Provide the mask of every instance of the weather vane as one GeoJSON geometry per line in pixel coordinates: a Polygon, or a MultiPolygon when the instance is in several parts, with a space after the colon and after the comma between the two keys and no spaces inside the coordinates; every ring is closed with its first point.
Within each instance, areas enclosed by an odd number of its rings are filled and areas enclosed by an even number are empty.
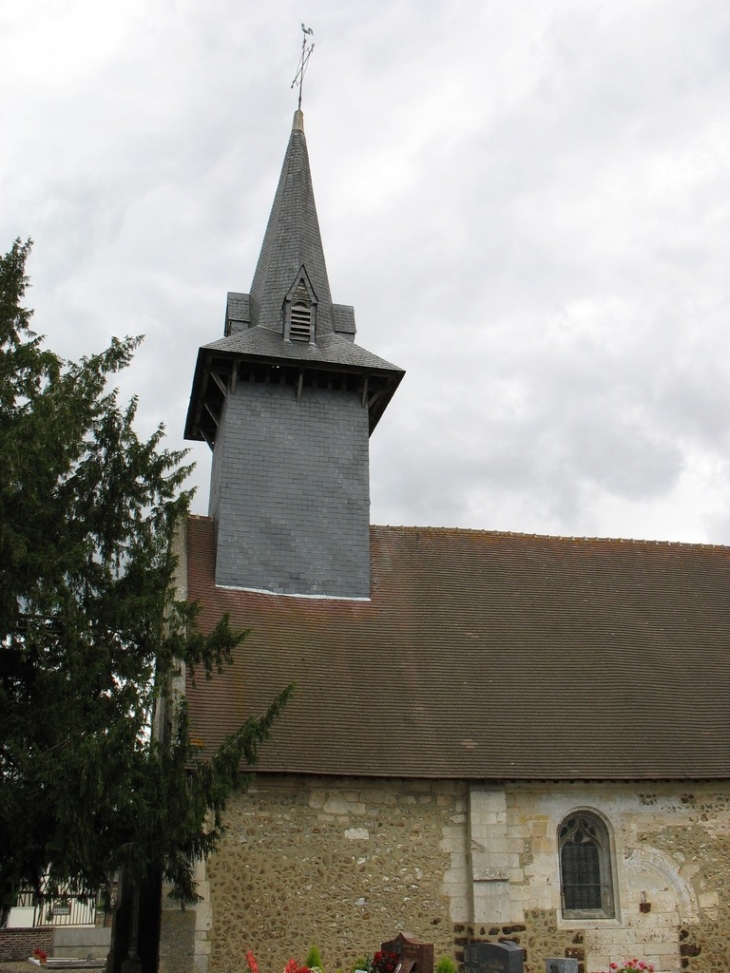
{"type": "Polygon", "coordinates": [[[311,54],[314,49],[314,43],[307,44],[307,39],[313,35],[313,30],[306,27],[302,22],[301,27],[303,32],[302,49],[301,55],[298,66],[297,72],[291,86],[293,88],[298,85],[299,89],[298,102],[298,110],[301,111],[303,78],[306,71],[311,54]]]}

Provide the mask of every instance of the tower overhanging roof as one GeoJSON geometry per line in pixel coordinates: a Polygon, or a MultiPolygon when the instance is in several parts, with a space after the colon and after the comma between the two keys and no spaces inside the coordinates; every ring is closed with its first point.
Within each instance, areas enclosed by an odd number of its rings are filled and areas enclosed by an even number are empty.
{"type": "Polygon", "coordinates": [[[247,366],[249,378],[295,385],[298,396],[306,384],[334,383],[334,387],[361,391],[364,406],[368,407],[370,432],[374,429],[405,372],[354,343],[354,316],[351,308],[333,304],[319,228],[301,111],[297,111],[249,296],[230,293],[225,337],[200,347],[185,428],[185,438],[213,443],[225,396],[235,387],[241,365],[247,366]],[[285,340],[283,307],[294,284],[304,273],[316,308],[315,340],[310,342],[285,340]]]}
{"type": "Polygon", "coordinates": [[[268,329],[256,327],[222,338],[199,349],[185,429],[185,438],[191,440],[205,440],[212,444],[215,438],[215,427],[222,403],[232,385],[242,363],[268,370],[268,379],[301,386],[305,379],[318,375],[349,377],[356,380],[356,386],[363,396],[363,405],[369,409],[369,431],[373,431],[405,373],[396,366],[362,348],[340,334],[332,333],[325,335],[315,345],[282,341],[282,336],[268,329]]]}

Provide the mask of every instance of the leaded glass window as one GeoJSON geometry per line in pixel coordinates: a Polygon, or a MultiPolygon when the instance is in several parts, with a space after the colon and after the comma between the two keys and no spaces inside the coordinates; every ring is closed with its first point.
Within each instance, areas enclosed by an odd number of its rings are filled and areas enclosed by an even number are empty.
{"type": "Polygon", "coordinates": [[[615,914],[609,838],[606,826],[596,815],[583,811],[573,813],[562,822],[559,829],[560,866],[563,913],[565,917],[614,917],[615,914]]]}

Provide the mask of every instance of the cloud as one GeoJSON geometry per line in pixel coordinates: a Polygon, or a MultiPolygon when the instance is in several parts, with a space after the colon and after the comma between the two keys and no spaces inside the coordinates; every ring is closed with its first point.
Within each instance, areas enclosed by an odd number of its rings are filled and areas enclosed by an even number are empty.
{"type": "MultiPolygon", "coordinates": [[[[314,26],[315,51],[305,82],[305,122],[333,298],[355,306],[360,343],[409,372],[372,439],[372,515],[379,522],[444,524],[529,531],[728,540],[728,292],[726,266],[730,229],[727,177],[730,8],[721,0],[579,4],[571,0],[528,0],[524,4],[391,0],[343,4],[321,0],[305,12],[288,0],[252,7],[223,0],[158,4],[143,0],[109,8],[86,0],[29,0],[0,14],[0,83],[8,96],[0,107],[0,166],[5,202],[0,220],[6,250],[16,235],[37,240],[31,267],[36,326],[59,351],[73,357],[99,348],[111,334],[146,333],[147,340],[121,388],[140,395],[140,423],[148,430],[165,420],[173,447],[179,446],[197,347],[221,335],[226,291],[249,289],[288,134],[301,19],[314,26]]],[[[206,510],[208,457],[198,445],[198,510],[206,510]]]]}

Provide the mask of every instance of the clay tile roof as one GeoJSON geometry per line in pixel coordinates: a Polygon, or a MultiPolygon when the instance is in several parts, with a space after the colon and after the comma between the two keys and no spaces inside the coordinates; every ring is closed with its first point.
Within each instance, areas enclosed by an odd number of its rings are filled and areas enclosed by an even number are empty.
{"type": "Polygon", "coordinates": [[[730,550],[724,547],[522,535],[478,531],[372,527],[372,597],[370,601],[327,600],[218,589],[213,584],[213,524],[206,518],[190,518],[188,536],[188,595],[204,604],[202,623],[210,627],[227,610],[237,626],[252,629],[230,672],[189,689],[195,732],[211,747],[292,680],[298,690],[263,752],[261,770],[318,774],[507,779],[705,779],[730,777],[730,550]]]}

